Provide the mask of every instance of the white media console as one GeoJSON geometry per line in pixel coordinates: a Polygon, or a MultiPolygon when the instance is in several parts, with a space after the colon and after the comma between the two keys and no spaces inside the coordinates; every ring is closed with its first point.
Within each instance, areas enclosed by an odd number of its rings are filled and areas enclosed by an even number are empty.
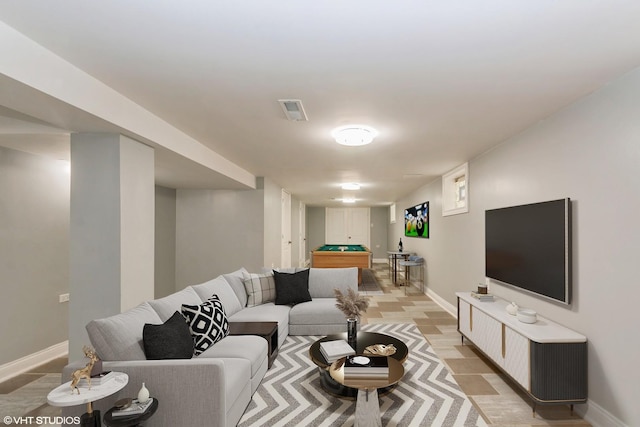
{"type": "Polygon", "coordinates": [[[515,381],[532,399],[534,404],[565,404],[584,403],[587,399],[587,338],[565,327],[540,317],[535,324],[522,323],[506,311],[507,302],[497,298],[493,301],[481,301],[471,296],[470,292],[458,292],[458,330],[462,336],[463,344],[466,337],[498,367],[515,381]]]}

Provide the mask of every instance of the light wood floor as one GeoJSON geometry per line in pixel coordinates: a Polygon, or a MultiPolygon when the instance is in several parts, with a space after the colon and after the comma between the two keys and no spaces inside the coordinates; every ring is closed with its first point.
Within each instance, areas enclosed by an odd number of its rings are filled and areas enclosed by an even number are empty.
{"type": "MultiPolygon", "coordinates": [[[[390,282],[387,264],[373,264],[376,275],[383,291],[370,296],[370,306],[361,323],[416,323],[436,353],[445,363],[462,389],[468,396],[486,422],[492,426],[511,427],[542,426],[590,426],[570,410],[568,406],[538,406],[534,418],[530,401],[486,360],[466,340],[464,346],[456,329],[457,320],[425,295],[414,295],[418,290],[413,288],[410,296],[405,296],[404,288],[395,286],[390,282]]],[[[46,394],[60,383],[60,373],[67,360],[63,358],[55,360],[0,384],[0,416],[46,416],[53,417],[60,414],[60,410],[46,404],[46,394]]]]}
{"type": "Polygon", "coordinates": [[[370,306],[366,314],[362,319],[362,323],[415,323],[424,335],[436,353],[445,363],[462,389],[468,396],[488,425],[505,427],[548,426],[578,426],[583,427],[591,425],[569,410],[568,405],[537,406],[534,418],[530,400],[488,361],[467,340],[462,344],[460,335],[457,331],[457,320],[427,296],[420,294],[416,287],[410,288],[409,296],[405,296],[405,287],[394,286],[389,277],[387,263],[373,265],[378,281],[382,287],[383,295],[371,295],[370,306]]]}

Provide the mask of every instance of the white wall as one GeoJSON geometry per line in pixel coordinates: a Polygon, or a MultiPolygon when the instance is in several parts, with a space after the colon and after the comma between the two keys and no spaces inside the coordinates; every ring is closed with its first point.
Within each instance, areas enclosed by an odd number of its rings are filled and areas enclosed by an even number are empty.
{"type": "Polygon", "coordinates": [[[69,182],[68,163],[0,147],[0,310],[2,320],[0,324],[0,366],[67,340],[68,312],[68,303],[59,303],[58,295],[69,292],[69,182]]]}
{"type": "Polygon", "coordinates": [[[119,134],[79,133],[71,135],[70,255],[69,354],[71,361],[82,355],[82,346],[88,343],[85,326],[90,320],[109,316],[131,308],[142,302],[154,298],[154,149],[119,134]]]}
{"type": "Polygon", "coordinates": [[[538,312],[587,336],[589,341],[589,405],[577,407],[595,425],[640,425],[640,406],[637,402],[640,373],[636,365],[640,350],[640,343],[636,338],[640,318],[637,264],[640,251],[640,227],[637,219],[640,205],[640,70],[636,70],[599,91],[572,105],[498,147],[470,162],[470,213],[447,217],[441,217],[441,181],[433,182],[398,202],[397,223],[391,226],[390,241],[395,243],[402,234],[402,216],[404,207],[424,201],[431,201],[430,239],[403,239],[406,249],[417,252],[427,259],[427,287],[451,304],[455,304],[455,291],[474,289],[477,283],[484,281],[484,210],[493,208],[570,197],[573,203],[573,305],[568,309],[496,284],[491,285],[491,292],[538,312]]]}
{"type": "Polygon", "coordinates": [[[259,178],[258,187],[263,188],[264,194],[264,198],[263,202],[264,208],[264,214],[263,223],[264,227],[263,256],[261,267],[279,267],[281,264],[281,238],[282,218],[281,187],[267,179],[259,178]]]}
{"type": "Polygon", "coordinates": [[[176,275],[175,271],[176,267],[176,189],[157,186],[155,188],[155,249],[154,272],[155,290],[154,294],[155,298],[160,298],[168,295],[176,291],[176,275]]]}

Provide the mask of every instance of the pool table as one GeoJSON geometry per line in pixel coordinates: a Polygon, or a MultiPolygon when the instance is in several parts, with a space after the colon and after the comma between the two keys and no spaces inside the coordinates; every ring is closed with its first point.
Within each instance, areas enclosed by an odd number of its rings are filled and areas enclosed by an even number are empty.
{"type": "Polygon", "coordinates": [[[358,267],[358,283],[361,284],[362,280],[362,268],[371,268],[371,261],[372,253],[365,245],[353,245],[325,244],[311,251],[312,257],[311,262],[311,266],[317,268],[331,268],[358,267]]]}

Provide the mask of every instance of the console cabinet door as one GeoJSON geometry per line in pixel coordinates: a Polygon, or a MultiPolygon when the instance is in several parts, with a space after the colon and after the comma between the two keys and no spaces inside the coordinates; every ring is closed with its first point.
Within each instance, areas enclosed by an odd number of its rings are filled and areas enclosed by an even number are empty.
{"type": "Polygon", "coordinates": [[[504,327],[504,356],[502,359],[502,366],[505,371],[522,386],[528,391],[531,391],[530,380],[530,343],[528,339],[508,327],[504,327]]]}
{"type": "Polygon", "coordinates": [[[460,332],[470,339],[472,339],[471,322],[471,305],[464,301],[458,298],[458,316],[459,328],[460,332]]]}
{"type": "Polygon", "coordinates": [[[473,327],[472,340],[487,356],[496,361],[501,360],[502,338],[502,323],[474,307],[472,309],[473,327]]]}

